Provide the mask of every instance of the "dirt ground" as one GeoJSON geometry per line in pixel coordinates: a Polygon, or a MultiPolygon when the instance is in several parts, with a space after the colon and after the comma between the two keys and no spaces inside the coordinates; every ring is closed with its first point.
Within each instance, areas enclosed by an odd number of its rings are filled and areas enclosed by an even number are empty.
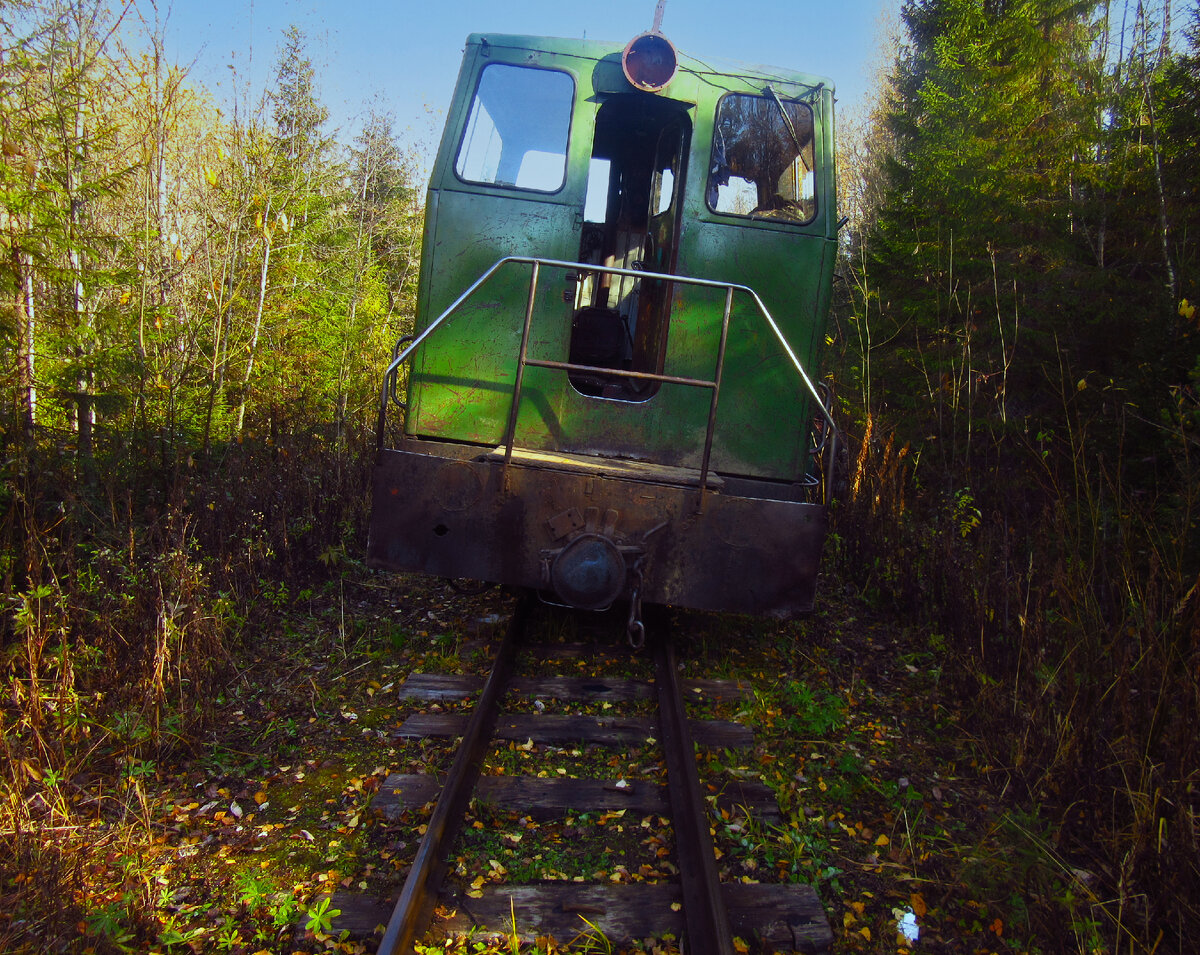
{"type": "MultiPolygon", "coordinates": [[[[45,833],[54,850],[18,863],[6,879],[0,937],[12,951],[372,952],[373,939],[338,938],[330,892],[350,888],[381,897],[396,889],[419,841],[424,815],[413,810],[390,822],[372,808],[374,794],[390,772],[438,772],[452,759],[453,741],[397,740],[393,732],[411,712],[456,705],[401,702],[397,693],[408,673],[486,672],[488,643],[514,599],[496,590],[466,596],[438,581],[373,575],[356,568],[331,581],[320,594],[280,609],[277,626],[244,636],[245,643],[205,734],[115,777],[102,772],[72,780],[69,796],[80,824],[67,832],[45,833]],[[37,886],[49,865],[74,868],[74,898],[61,899],[55,912],[37,886]]],[[[977,744],[942,685],[937,640],[826,588],[817,616],[786,625],[742,617],[676,612],[671,621],[685,676],[738,678],[754,686],[750,698],[696,710],[749,725],[756,737],[753,750],[701,751],[701,776],[717,790],[723,780],[758,779],[773,788],[784,816],[780,826],[714,808],[714,831],[725,879],[816,885],[835,935],[833,952],[1037,952],[1047,919],[1071,919],[1081,952],[1091,949],[1087,872],[1063,861],[1035,811],[1005,802],[1004,772],[981,762],[977,744]]],[[[489,885],[550,880],[652,882],[673,877],[668,820],[576,813],[559,820],[538,820],[477,805],[452,860],[451,878],[467,892],[489,885]]],[[[663,771],[652,748],[615,751],[496,743],[484,772],[661,778],[663,771]]],[[[512,950],[512,939],[446,938],[434,928],[423,947],[427,952],[512,950]]],[[[540,939],[537,950],[615,950],[614,942],[583,927],[575,939],[540,939]]],[[[573,639],[595,622],[548,612],[539,625],[555,639],[573,639]]],[[[649,655],[626,652],[609,662],[610,672],[646,678],[649,655]]],[[[674,951],[674,939],[643,939],[632,949],[674,951]]]]}

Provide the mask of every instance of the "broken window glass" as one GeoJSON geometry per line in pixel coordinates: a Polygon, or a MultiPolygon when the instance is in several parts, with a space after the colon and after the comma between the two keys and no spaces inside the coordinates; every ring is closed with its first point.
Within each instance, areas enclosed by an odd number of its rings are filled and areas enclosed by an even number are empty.
{"type": "Polygon", "coordinates": [[[707,188],[707,203],[714,212],[800,223],[811,222],[816,212],[814,172],[813,111],[807,104],[783,99],[768,89],[766,96],[731,94],[723,97],[718,106],[707,188]]]}

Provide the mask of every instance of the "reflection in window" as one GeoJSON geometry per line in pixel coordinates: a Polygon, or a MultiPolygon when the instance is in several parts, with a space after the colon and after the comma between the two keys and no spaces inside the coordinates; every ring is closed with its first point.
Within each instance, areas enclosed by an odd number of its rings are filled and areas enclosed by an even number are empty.
{"type": "Polygon", "coordinates": [[[490,64],[481,74],[455,165],[457,175],[467,181],[548,192],[557,191],[564,183],[567,145],[574,90],[572,78],[564,72],[519,67],[503,64],[490,64]]]}
{"type": "Polygon", "coordinates": [[[584,218],[585,222],[601,224],[605,222],[607,211],[611,172],[611,160],[593,156],[590,161],[585,203],[584,218]]]}
{"type": "Polygon", "coordinates": [[[813,167],[813,112],[807,104],[783,100],[768,91],[768,96],[726,95],[719,103],[707,189],[707,203],[714,212],[796,222],[811,222],[816,212],[813,167]]]}
{"type": "Polygon", "coordinates": [[[652,215],[658,215],[668,210],[671,204],[674,193],[674,171],[669,167],[655,171],[652,186],[652,215]]]}

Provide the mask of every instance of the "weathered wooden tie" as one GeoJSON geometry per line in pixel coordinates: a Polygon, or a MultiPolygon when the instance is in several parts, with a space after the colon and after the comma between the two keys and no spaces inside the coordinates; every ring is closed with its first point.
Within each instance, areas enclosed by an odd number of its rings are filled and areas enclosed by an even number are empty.
{"type": "MultiPolygon", "coordinates": [[[[648,717],[598,717],[578,715],[509,714],[498,716],[493,737],[498,740],[555,744],[590,743],[611,746],[656,744],[658,732],[655,719],[648,717]]],[[[449,713],[423,713],[410,716],[395,734],[394,738],[453,738],[462,736],[470,718],[467,714],[449,713]]],[[[709,720],[688,720],[692,735],[698,744],[713,748],[747,749],[753,745],[753,732],[746,727],[732,721],[709,720]]]]}
{"type": "MultiPolygon", "coordinates": [[[[508,688],[509,696],[539,699],[555,699],[567,702],[612,702],[655,699],[656,691],[653,682],[628,679],[556,676],[552,677],[512,677],[508,688]]],[[[409,675],[398,691],[399,698],[440,702],[450,702],[468,699],[479,692],[483,684],[483,676],[471,675],[413,673],[409,675]]],[[[744,700],[752,696],[751,686],[744,681],[721,679],[686,679],[681,681],[687,698],[717,702],[744,700]]]]}
{"type": "MultiPolygon", "coordinates": [[[[438,926],[448,935],[482,929],[485,934],[511,936],[513,928],[524,943],[547,935],[562,944],[603,937],[617,947],[646,937],[679,936],[683,928],[680,886],[667,884],[602,885],[578,883],[550,883],[533,886],[485,887],[481,899],[447,891],[438,900],[445,917],[438,926]]],[[[767,951],[826,952],[833,938],[817,893],[810,886],[727,883],[720,886],[733,933],[767,951]]],[[[337,930],[347,929],[355,936],[370,936],[391,912],[391,902],[373,900],[360,893],[340,891],[333,896],[331,907],[342,910],[334,925],[337,930]]]]}
{"type": "MultiPolygon", "coordinates": [[[[569,811],[610,811],[624,809],[636,814],[667,814],[670,808],[665,785],[645,780],[557,778],[541,778],[525,776],[480,776],[475,789],[476,798],[502,811],[518,811],[539,819],[553,818],[569,811]]],[[[439,781],[429,774],[392,774],[386,779],[372,803],[373,808],[394,820],[403,810],[419,809],[437,798],[441,787],[439,781]]],[[[744,809],[761,822],[773,824],[782,820],[778,804],[770,787],[756,780],[742,780],[734,783],[716,793],[718,806],[729,811],[744,809]]]]}

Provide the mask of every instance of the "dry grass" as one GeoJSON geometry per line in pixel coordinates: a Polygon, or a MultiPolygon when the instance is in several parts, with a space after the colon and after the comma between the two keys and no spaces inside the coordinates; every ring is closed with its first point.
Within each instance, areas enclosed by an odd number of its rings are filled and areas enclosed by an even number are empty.
{"type": "Polygon", "coordinates": [[[922,620],[942,645],[948,683],[959,700],[974,700],[972,721],[999,791],[1013,792],[1052,824],[1052,838],[1030,831],[1027,843],[1043,864],[1065,875],[1072,903],[1084,902],[1090,919],[1063,921],[1047,948],[1066,951],[1183,952],[1190,949],[1190,926],[1200,923],[1200,845],[1197,834],[1200,757],[1195,730],[1200,723],[1200,598],[1194,568],[1193,495],[1200,492],[1188,466],[1186,436],[1179,434],[1177,470],[1157,495],[1121,485],[1122,467],[1096,461],[1086,428],[1078,427],[1049,455],[1041,445],[1004,450],[1022,480],[976,480],[976,487],[951,494],[928,473],[917,474],[913,456],[877,421],[868,417],[846,500],[837,515],[838,571],[870,597],[922,620]]]}

